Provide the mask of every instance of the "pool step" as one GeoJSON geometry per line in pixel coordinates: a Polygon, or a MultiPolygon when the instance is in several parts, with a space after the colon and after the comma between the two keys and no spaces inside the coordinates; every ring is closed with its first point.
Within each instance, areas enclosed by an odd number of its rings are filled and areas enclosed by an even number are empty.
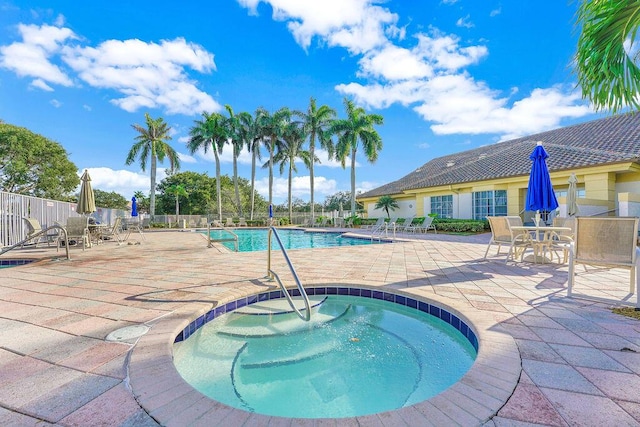
{"type": "MultiPolygon", "coordinates": [[[[261,315],[293,313],[293,311],[286,298],[279,298],[255,303],[235,310],[234,313],[240,314],[261,315]]],[[[326,300],[326,296],[319,295],[309,297],[310,306],[313,308],[318,306],[326,300]]],[[[304,301],[302,297],[297,296],[291,298],[296,308],[301,311],[305,309],[304,301]]]]}
{"type": "MultiPolygon", "coordinates": [[[[254,314],[263,313],[259,315],[233,315],[229,317],[226,323],[217,330],[218,334],[237,337],[251,337],[255,338],[294,334],[298,332],[320,327],[324,324],[331,322],[344,315],[349,308],[343,305],[329,304],[323,304],[325,297],[314,297],[311,319],[307,322],[302,320],[293,312],[285,300],[268,301],[241,308],[244,313],[250,312],[254,314]],[[263,304],[262,307],[253,308],[253,305],[263,304]]],[[[232,314],[240,313],[240,310],[236,310],[232,314]]]]}

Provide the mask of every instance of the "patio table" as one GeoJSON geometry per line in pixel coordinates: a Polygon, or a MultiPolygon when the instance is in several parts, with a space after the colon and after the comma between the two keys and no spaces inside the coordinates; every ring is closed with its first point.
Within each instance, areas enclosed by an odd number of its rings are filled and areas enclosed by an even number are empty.
{"type": "Polygon", "coordinates": [[[530,237],[530,245],[534,252],[534,258],[533,262],[537,263],[539,259],[542,263],[546,262],[545,252],[549,252],[551,255],[551,260],[553,260],[553,253],[550,249],[552,245],[554,235],[573,231],[570,227],[552,226],[538,226],[534,225],[528,226],[525,225],[521,226],[515,226],[509,227],[518,234],[528,234],[530,237]]]}

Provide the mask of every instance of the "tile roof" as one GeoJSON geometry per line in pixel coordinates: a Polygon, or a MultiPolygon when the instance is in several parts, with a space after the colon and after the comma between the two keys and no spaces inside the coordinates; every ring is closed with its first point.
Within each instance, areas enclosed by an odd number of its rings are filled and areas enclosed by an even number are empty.
{"type": "Polygon", "coordinates": [[[408,190],[526,175],[530,173],[531,163],[529,156],[538,141],[542,141],[543,145],[549,156],[547,163],[550,171],[555,171],[622,162],[640,162],[640,113],[629,113],[583,123],[512,140],[497,143],[475,149],[433,159],[400,179],[359,195],[358,198],[374,197],[401,193],[408,190]]]}

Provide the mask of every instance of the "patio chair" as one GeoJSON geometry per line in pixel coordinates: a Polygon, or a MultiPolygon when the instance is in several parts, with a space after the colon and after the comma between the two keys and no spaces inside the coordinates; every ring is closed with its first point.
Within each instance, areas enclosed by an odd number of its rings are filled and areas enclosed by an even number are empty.
{"type": "MultiPolygon", "coordinates": [[[[575,264],[612,268],[621,268],[630,270],[629,290],[630,294],[640,294],[640,264],[639,249],[636,244],[638,229],[639,218],[635,217],[576,217],[575,237],[570,249],[569,258],[567,296],[572,297],[575,280],[575,264]]],[[[640,298],[636,299],[636,308],[640,308],[640,298]]]]}
{"type": "MultiPolygon", "coordinates": [[[[125,239],[121,236],[122,228],[122,217],[116,217],[115,221],[112,227],[105,230],[103,229],[100,233],[99,239],[103,240],[114,240],[120,245],[125,239]]],[[[139,227],[132,223],[127,225],[127,233],[129,234],[134,226],[141,232],[139,227]]]]}
{"type": "Polygon", "coordinates": [[[505,261],[506,263],[510,258],[515,260],[520,253],[522,259],[524,255],[524,251],[531,246],[531,239],[529,233],[518,233],[511,230],[511,226],[522,226],[522,219],[518,216],[495,216],[491,217],[486,217],[490,225],[492,236],[485,252],[484,258],[486,259],[491,245],[497,245],[498,249],[496,255],[500,254],[501,245],[510,247],[505,261]]]}
{"type": "Polygon", "coordinates": [[[47,243],[47,247],[51,245],[49,244],[57,239],[57,233],[53,234],[42,234],[36,237],[35,235],[42,232],[43,230],[40,223],[37,219],[33,218],[29,218],[25,217],[23,219],[27,228],[27,235],[24,244],[32,240],[34,241],[34,245],[37,249],[38,243],[47,243]]]}
{"type": "Polygon", "coordinates": [[[563,264],[566,264],[569,256],[570,244],[574,241],[575,229],[575,217],[554,217],[552,225],[555,227],[567,227],[572,229],[569,231],[553,232],[551,236],[551,241],[550,250],[555,251],[561,250],[563,253],[563,264]]]}
{"type": "Polygon", "coordinates": [[[229,218],[226,219],[226,223],[224,225],[228,227],[235,227],[236,225],[233,221],[233,219],[229,217],[229,218]]]}
{"type": "Polygon", "coordinates": [[[247,227],[248,225],[245,219],[246,218],[239,218],[238,227],[247,227]]]}
{"type": "Polygon", "coordinates": [[[67,240],[64,244],[69,245],[73,241],[83,244],[82,245],[83,252],[86,247],[91,247],[91,243],[87,217],[69,217],[65,227],[67,235],[67,240]]]}

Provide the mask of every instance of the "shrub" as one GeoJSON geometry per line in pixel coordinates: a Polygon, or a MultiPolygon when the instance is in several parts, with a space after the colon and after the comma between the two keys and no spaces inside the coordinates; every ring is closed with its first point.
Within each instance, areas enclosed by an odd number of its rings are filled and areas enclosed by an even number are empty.
{"type": "Polygon", "coordinates": [[[482,220],[459,219],[437,218],[433,220],[438,231],[449,232],[481,233],[488,229],[488,221],[482,220]]]}

